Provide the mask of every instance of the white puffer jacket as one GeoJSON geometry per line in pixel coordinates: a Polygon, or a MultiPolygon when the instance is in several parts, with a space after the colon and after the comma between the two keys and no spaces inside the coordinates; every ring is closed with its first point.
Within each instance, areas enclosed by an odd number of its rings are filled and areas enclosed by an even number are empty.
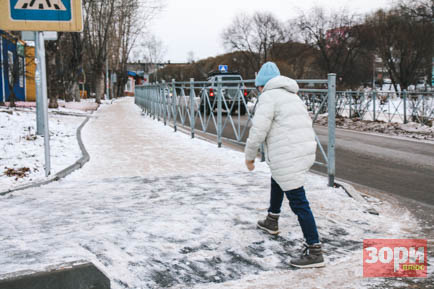
{"type": "Polygon", "coordinates": [[[303,102],[296,94],[299,88],[295,80],[282,76],[278,76],[268,81],[264,88],[263,92],[260,96],[250,130],[245,149],[245,155],[247,160],[251,160],[255,159],[260,145],[265,141],[265,158],[270,168],[273,179],[277,182],[284,191],[295,189],[304,185],[306,172],[308,171],[315,161],[316,144],[314,131],[312,127],[312,121],[303,102]]]}

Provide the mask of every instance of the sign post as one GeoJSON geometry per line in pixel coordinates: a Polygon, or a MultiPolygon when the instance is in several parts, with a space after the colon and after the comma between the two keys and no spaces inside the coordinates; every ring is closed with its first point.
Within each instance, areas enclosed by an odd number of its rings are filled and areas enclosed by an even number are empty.
{"type": "MultiPolygon", "coordinates": [[[[23,31],[33,31],[35,44],[36,68],[35,77],[37,97],[37,123],[38,133],[43,133],[44,139],[45,161],[45,174],[47,177],[51,173],[48,116],[48,108],[47,85],[45,53],[44,36],[44,31],[53,31],[80,32],[83,28],[81,0],[0,0],[1,7],[0,12],[0,30],[23,31]]],[[[27,37],[33,37],[28,32],[27,37]]],[[[58,36],[50,36],[52,39],[58,36]]]]}
{"type": "Polygon", "coordinates": [[[45,49],[44,40],[44,36],[43,32],[38,31],[36,34],[35,48],[38,61],[37,68],[37,74],[43,77],[36,77],[37,83],[37,91],[40,92],[36,95],[40,100],[40,105],[42,106],[43,130],[44,138],[45,160],[45,173],[46,177],[51,173],[50,152],[49,136],[48,115],[47,87],[46,76],[45,49]]]}

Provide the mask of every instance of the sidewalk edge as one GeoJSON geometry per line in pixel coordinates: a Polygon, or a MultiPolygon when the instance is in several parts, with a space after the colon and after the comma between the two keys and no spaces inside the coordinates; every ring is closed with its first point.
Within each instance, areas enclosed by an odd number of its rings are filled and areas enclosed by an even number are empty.
{"type": "Polygon", "coordinates": [[[81,132],[82,129],[89,120],[91,116],[87,116],[85,120],[82,123],[77,129],[76,134],[77,139],[82,155],[82,157],[75,162],[75,163],[60,171],[53,176],[44,181],[36,182],[13,188],[11,188],[5,191],[0,191],[0,197],[10,193],[30,188],[39,187],[61,179],[65,177],[73,172],[78,169],[83,167],[85,163],[86,163],[91,159],[82,141],[81,132]]]}

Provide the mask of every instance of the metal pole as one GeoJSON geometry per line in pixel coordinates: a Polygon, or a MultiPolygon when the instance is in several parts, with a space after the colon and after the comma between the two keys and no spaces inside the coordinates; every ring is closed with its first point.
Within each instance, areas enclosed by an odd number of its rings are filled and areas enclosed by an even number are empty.
{"type": "Polygon", "coordinates": [[[39,92],[41,93],[37,96],[41,98],[40,103],[42,107],[43,123],[44,140],[45,158],[45,176],[49,176],[51,171],[50,156],[49,132],[48,121],[48,113],[47,90],[46,71],[45,54],[44,39],[43,32],[38,31],[40,32],[36,32],[37,60],[38,58],[37,67],[40,74],[39,76],[40,78],[37,84],[39,92]]]}
{"type": "Polygon", "coordinates": [[[222,78],[220,75],[217,79],[218,86],[217,101],[217,137],[218,147],[220,148],[222,144],[222,85],[221,80],[222,82],[222,78]]]}
{"type": "Polygon", "coordinates": [[[35,73],[36,95],[36,134],[40,136],[43,136],[44,132],[44,119],[42,105],[42,86],[40,85],[41,81],[41,74],[39,62],[39,58],[38,54],[40,49],[39,46],[39,42],[37,41],[38,37],[38,32],[34,32],[35,34],[35,59],[36,69],[35,73]]]}
{"type": "Polygon", "coordinates": [[[105,62],[105,70],[106,86],[106,94],[105,98],[106,100],[110,99],[110,79],[108,73],[108,58],[106,53],[105,62]]]}
{"type": "Polygon", "coordinates": [[[150,90],[151,95],[152,107],[153,118],[155,121],[156,115],[156,110],[155,95],[156,83],[154,83],[154,84],[151,91],[150,90]]]}
{"type": "Polygon", "coordinates": [[[176,101],[177,101],[176,97],[175,80],[176,79],[172,79],[172,96],[173,108],[174,126],[174,130],[176,133],[177,129],[177,112],[176,101]]]}
{"type": "Polygon", "coordinates": [[[157,100],[156,105],[157,103],[157,120],[160,121],[161,111],[161,85],[157,80],[157,89],[155,91],[155,96],[157,100]]]}
{"type": "Polygon", "coordinates": [[[106,89],[105,99],[107,100],[110,99],[109,94],[110,84],[108,74],[108,48],[107,50],[108,41],[106,41],[105,44],[105,72],[106,86],[105,90],[106,89]]]}
{"type": "Polygon", "coordinates": [[[345,98],[347,98],[349,94],[349,118],[352,119],[352,95],[347,93],[348,92],[344,92],[345,96],[345,98]]]}
{"type": "Polygon", "coordinates": [[[376,98],[377,100],[376,94],[376,90],[374,90],[372,94],[373,108],[373,121],[377,120],[376,119],[376,98]]]}
{"type": "Polygon", "coordinates": [[[191,134],[191,138],[194,138],[195,116],[195,109],[194,111],[195,106],[194,87],[194,78],[190,78],[190,118],[191,134]]]}
{"type": "Polygon", "coordinates": [[[167,123],[167,98],[169,95],[169,91],[166,85],[165,80],[162,80],[162,86],[163,94],[162,92],[163,98],[163,103],[164,123],[165,127],[167,123]]]}
{"type": "Polygon", "coordinates": [[[336,74],[331,72],[328,76],[328,147],[328,173],[329,181],[328,185],[332,187],[334,186],[335,170],[335,114],[336,106],[335,108],[336,85],[336,74]]]}
{"type": "Polygon", "coordinates": [[[407,122],[407,93],[404,89],[403,93],[403,97],[404,113],[404,124],[408,123],[407,122]]]}
{"type": "Polygon", "coordinates": [[[5,71],[5,64],[3,58],[3,39],[4,38],[0,37],[0,64],[3,66],[1,67],[0,68],[2,72],[2,76],[1,74],[2,80],[2,97],[0,100],[0,102],[4,102],[6,101],[5,88],[5,76],[4,78],[5,71]]]}

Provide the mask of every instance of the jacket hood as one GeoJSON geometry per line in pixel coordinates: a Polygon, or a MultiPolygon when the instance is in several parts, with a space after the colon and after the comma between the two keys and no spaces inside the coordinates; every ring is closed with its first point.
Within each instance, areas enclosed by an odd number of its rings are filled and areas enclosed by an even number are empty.
{"type": "Polygon", "coordinates": [[[275,89],[281,88],[286,90],[291,93],[297,94],[299,90],[299,87],[296,81],[290,78],[283,76],[276,76],[267,82],[264,88],[263,92],[270,90],[275,89]]]}

